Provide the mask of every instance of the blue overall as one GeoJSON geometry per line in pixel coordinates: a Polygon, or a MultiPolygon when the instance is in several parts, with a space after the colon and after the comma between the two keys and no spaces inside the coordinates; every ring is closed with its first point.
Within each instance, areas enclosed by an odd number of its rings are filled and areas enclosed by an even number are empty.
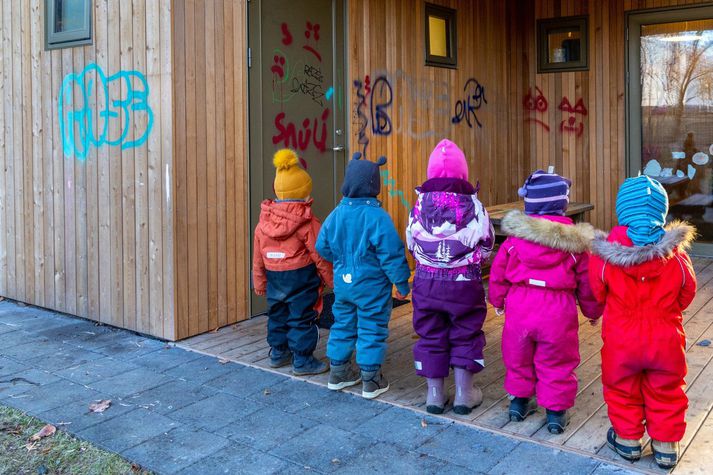
{"type": "Polygon", "coordinates": [[[334,263],[335,302],[333,307],[334,323],[331,328],[327,348],[327,356],[336,364],[348,361],[356,347],[358,365],[364,370],[374,370],[382,364],[385,357],[389,321],[392,309],[391,287],[393,282],[401,294],[408,295],[410,271],[405,256],[404,246],[391,219],[376,198],[345,198],[324,222],[317,240],[316,249],[323,258],[334,263]]]}

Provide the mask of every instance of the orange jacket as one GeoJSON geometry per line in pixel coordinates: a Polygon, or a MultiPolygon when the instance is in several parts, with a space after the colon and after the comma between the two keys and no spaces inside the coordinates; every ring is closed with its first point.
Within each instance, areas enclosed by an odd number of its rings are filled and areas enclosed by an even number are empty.
{"type": "Polygon", "coordinates": [[[313,200],[303,201],[275,202],[271,200],[265,200],[261,205],[261,215],[255,231],[253,258],[253,280],[255,291],[260,294],[265,293],[267,284],[266,270],[277,271],[285,271],[298,269],[314,263],[324,284],[328,286],[333,286],[333,273],[332,264],[322,258],[315,249],[316,238],[320,230],[320,221],[313,215],[311,207],[313,200]]]}

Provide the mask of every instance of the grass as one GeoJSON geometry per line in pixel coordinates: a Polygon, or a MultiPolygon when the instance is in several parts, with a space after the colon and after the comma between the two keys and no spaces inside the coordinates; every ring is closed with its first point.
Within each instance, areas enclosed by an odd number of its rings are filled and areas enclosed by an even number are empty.
{"type": "Polygon", "coordinates": [[[59,429],[55,434],[37,442],[30,451],[27,447],[29,438],[42,429],[45,424],[37,419],[12,408],[0,405],[0,475],[11,474],[33,474],[37,475],[50,474],[113,474],[148,475],[148,472],[128,462],[119,456],[95,447],[89,443],[75,438],[59,429]]]}

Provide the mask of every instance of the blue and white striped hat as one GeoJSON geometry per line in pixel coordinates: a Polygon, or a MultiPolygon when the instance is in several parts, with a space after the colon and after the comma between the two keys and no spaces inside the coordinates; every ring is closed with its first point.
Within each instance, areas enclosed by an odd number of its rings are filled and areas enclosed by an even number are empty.
{"type": "Polygon", "coordinates": [[[563,215],[567,209],[569,201],[569,193],[571,185],[570,180],[554,173],[548,173],[542,170],[537,170],[527,178],[523,186],[518,191],[519,196],[523,197],[525,202],[525,213],[529,215],[563,215]]]}
{"type": "Polygon", "coordinates": [[[660,182],[644,175],[626,179],[619,189],[616,202],[616,213],[620,225],[628,226],[627,235],[636,246],[643,246],[658,242],[665,233],[664,227],[669,204],[667,194],[660,182]]]}

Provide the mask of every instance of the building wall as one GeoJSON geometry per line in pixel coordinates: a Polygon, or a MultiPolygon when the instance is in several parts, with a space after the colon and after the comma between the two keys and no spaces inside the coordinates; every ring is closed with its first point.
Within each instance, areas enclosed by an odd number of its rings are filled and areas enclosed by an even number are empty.
{"type": "Polygon", "coordinates": [[[415,201],[414,188],[425,180],[429,154],[441,138],[450,138],[462,148],[469,160],[471,181],[480,180],[481,200],[487,205],[517,200],[517,189],[529,172],[532,150],[526,136],[521,103],[526,87],[527,70],[525,37],[526,21],[532,18],[532,6],[522,8],[517,0],[480,2],[445,0],[433,2],[457,9],[458,65],[456,70],[424,66],[424,3],[407,0],[349,0],[348,5],[348,49],[351,92],[349,96],[351,150],[363,150],[366,145],[367,157],[373,160],[384,153],[388,158],[388,174],[384,178],[382,197],[399,230],[403,230],[407,224],[408,209],[415,201]],[[373,113],[377,109],[384,112],[390,120],[390,127],[380,126],[373,113]]]}
{"type": "Polygon", "coordinates": [[[171,0],[93,0],[94,43],[90,46],[44,51],[44,0],[7,0],[0,2],[2,49],[0,53],[0,228],[0,295],[10,298],[169,339],[174,338],[173,314],[172,201],[172,159],[171,0]]]}
{"type": "Polygon", "coordinates": [[[215,329],[248,317],[249,274],[248,269],[250,231],[247,219],[248,202],[247,147],[246,0],[186,0],[174,2],[173,30],[174,92],[175,234],[176,322],[176,339],[215,329]]]}

